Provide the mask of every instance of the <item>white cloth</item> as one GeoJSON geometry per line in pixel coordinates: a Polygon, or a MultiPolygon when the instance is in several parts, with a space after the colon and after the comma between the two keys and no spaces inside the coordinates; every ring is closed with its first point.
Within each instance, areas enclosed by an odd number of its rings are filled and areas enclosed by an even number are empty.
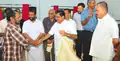
{"type": "Polygon", "coordinates": [[[112,61],[112,59],[103,59],[94,57],[93,56],[92,61],[112,61]]]}
{"type": "MultiPolygon", "coordinates": [[[[39,33],[44,33],[44,30],[43,25],[41,21],[36,19],[36,20],[37,21],[33,22],[29,20],[25,21],[23,25],[23,33],[27,33],[29,37],[30,36],[33,40],[37,39],[37,37],[41,34],[39,33]]],[[[43,52],[44,54],[43,49],[43,44],[40,44],[38,47],[30,46],[30,51],[28,53],[28,61],[32,61],[30,60],[35,61],[42,61],[45,59],[43,58],[44,56],[43,52]]]]}
{"type": "Polygon", "coordinates": [[[81,22],[81,14],[80,14],[77,12],[76,12],[73,17],[73,19],[76,23],[77,27],[77,30],[83,30],[81,22]]]}
{"type": "MultiPolygon", "coordinates": [[[[34,49],[36,48],[32,49],[28,52],[28,61],[44,61],[44,56],[43,53],[44,55],[43,49],[38,48],[34,49]]],[[[42,48],[42,47],[41,46],[41,48],[42,48]]]]}
{"type": "Polygon", "coordinates": [[[91,43],[90,54],[91,56],[103,59],[107,60],[113,58],[114,56],[114,48],[112,43],[112,39],[114,38],[118,38],[119,36],[118,37],[119,33],[118,26],[116,20],[115,22],[115,18],[114,20],[109,14],[105,14],[107,15],[105,16],[101,19],[98,19],[98,23],[94,32],[93,35],[91,43]]]}
{"type": "Polygon", "coordinates": [[[5,29],[7,25],[7,19],[6,18],[0,21],[0,33],[4,33],[5,31],[5,29]]]}
{"type": "MultiPolygon", "coordinates": [[[[7,19],[6,18],[0,21],[0,33],[4,33],[5,31],[5,29],[7,25],[7,19]]],[[[0,37],[0,44],[3,44],[4,39],[2,38],[4,37],[0,37]]],[[[0,45],[0,49],[2,46],[3,45],[0,45]]]]}
{"type": "MultiPolygon", "coordinates": [[[[76,34],[77,36],[76,26],[74,24],[76,23],[72,24],[71,24],[67,21],[65,20],[60,24],[57,22],[54,24],[49,32],[49,34],[53,35],[54,33],[54,38],[55,50],[55,54],[57,57],[58,53],[58,47],[60,40],[61,36],[59,32],[61,30],[63,30],[68,33],[72,34],[76,34]]],[[[73,40],[72,41],[73,43],[73,40]]]]}

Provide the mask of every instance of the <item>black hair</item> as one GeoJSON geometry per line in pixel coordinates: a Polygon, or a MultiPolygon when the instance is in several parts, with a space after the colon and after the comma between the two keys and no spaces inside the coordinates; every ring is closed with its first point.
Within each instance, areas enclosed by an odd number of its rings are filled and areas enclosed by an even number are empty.
{"type": "Polygon", "coordinates": [[[81,7],[85,8],[85,4],[84,3],[80,3],[76,6],[83,6],[81,7]]]}
{"type": "Polygon", "coordinates": [[[65,9],[63,10],[68,10],[69,13],[71,13],[71,10],[69,9],[65,9]]]}
{"type": "Polygon", "coordinates": [[[58,14],[59,13],[61,17],[64,16],[65,16],[65,14],[63,10],[59,10],[54,13],[58,14]]]}
{"type": "Polygon", "coordinates": [[[12,9],[12,11],[10,11],[6,13],[7,21],[10,21],[10,17],[15,17],[15,13],[12,9]]]}
{"type": "Polygon", "coordinates": [[[36,15],[36,7],[29,7],[29,12],[34,12],[36,15]]]}
{"type": "Polygon", "coordinates": [[[5,13],[7,13],[13,10],[11,9],[13,8],[6,8],[5,11],[5,13]]]}
{"type": "Polygon", "coordinates": [[[88,0],[87,3],[87,4],[93,1],[96,1],[94,0],[88,0]]]}
{"type": "Polygon", "coordinates": [[[96,4],[101,6],[99,7],[105,8],[108,13],[108,4],[104,1],[102,1],[96,4]]]}

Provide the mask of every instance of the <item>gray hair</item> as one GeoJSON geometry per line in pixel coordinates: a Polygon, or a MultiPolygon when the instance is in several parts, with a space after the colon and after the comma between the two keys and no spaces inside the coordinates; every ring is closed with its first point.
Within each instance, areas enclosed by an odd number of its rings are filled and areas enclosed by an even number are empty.
{"type": "Polygon", "coordinates": [[[104,1],[102,1],[96,4],[101,6],[99,7],[105,8],[108,13],[108,4],[104,1]]]}

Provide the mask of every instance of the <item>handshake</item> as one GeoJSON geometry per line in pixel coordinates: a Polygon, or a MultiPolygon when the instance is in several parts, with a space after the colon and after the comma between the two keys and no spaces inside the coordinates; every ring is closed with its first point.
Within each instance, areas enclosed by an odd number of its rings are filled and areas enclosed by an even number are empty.
{"type": "MultiPolygon", "coordinates": [[[[33,40],[29,41],[30,44],[34,46],[36,46],[40,45],[43,41],[48,39],[51,35],[43,33],[41,34],[40,34],[38,38],[35,40],[33,40]]],[[[52,43],[49,39],[47,43],[49,44],[52,43]]]]}
{"type": "Polygon", "coordinates": [[[45,34],[43,32],[37,39],[29,42],[31,45],[36,46],[40,45],[43,41],[42,39],[44,38],[45,34]]]}
{"type": "Polygon", "coordinates": [[[29,44],[32,44],[34,46],[38,46],[39,45],[44,41],[40,40],[35,40],[29,44]]]}

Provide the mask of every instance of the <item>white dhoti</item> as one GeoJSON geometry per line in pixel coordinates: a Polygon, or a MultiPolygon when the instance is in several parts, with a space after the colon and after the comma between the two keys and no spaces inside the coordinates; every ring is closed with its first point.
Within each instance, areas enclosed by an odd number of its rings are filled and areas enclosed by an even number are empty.
{"type": "Polygon", "coordinates": [[[44,54],[42,44],[39,48],[33,47],[31,47],[29,52],[28,53],[28,61],[44,61],[44,54]]]}
{"type": "Polygon", "coordinates": [[[112,57],[111,59],[105,59],[94,57],[93,56],[92,61],[112,61],[112,57]]]}

